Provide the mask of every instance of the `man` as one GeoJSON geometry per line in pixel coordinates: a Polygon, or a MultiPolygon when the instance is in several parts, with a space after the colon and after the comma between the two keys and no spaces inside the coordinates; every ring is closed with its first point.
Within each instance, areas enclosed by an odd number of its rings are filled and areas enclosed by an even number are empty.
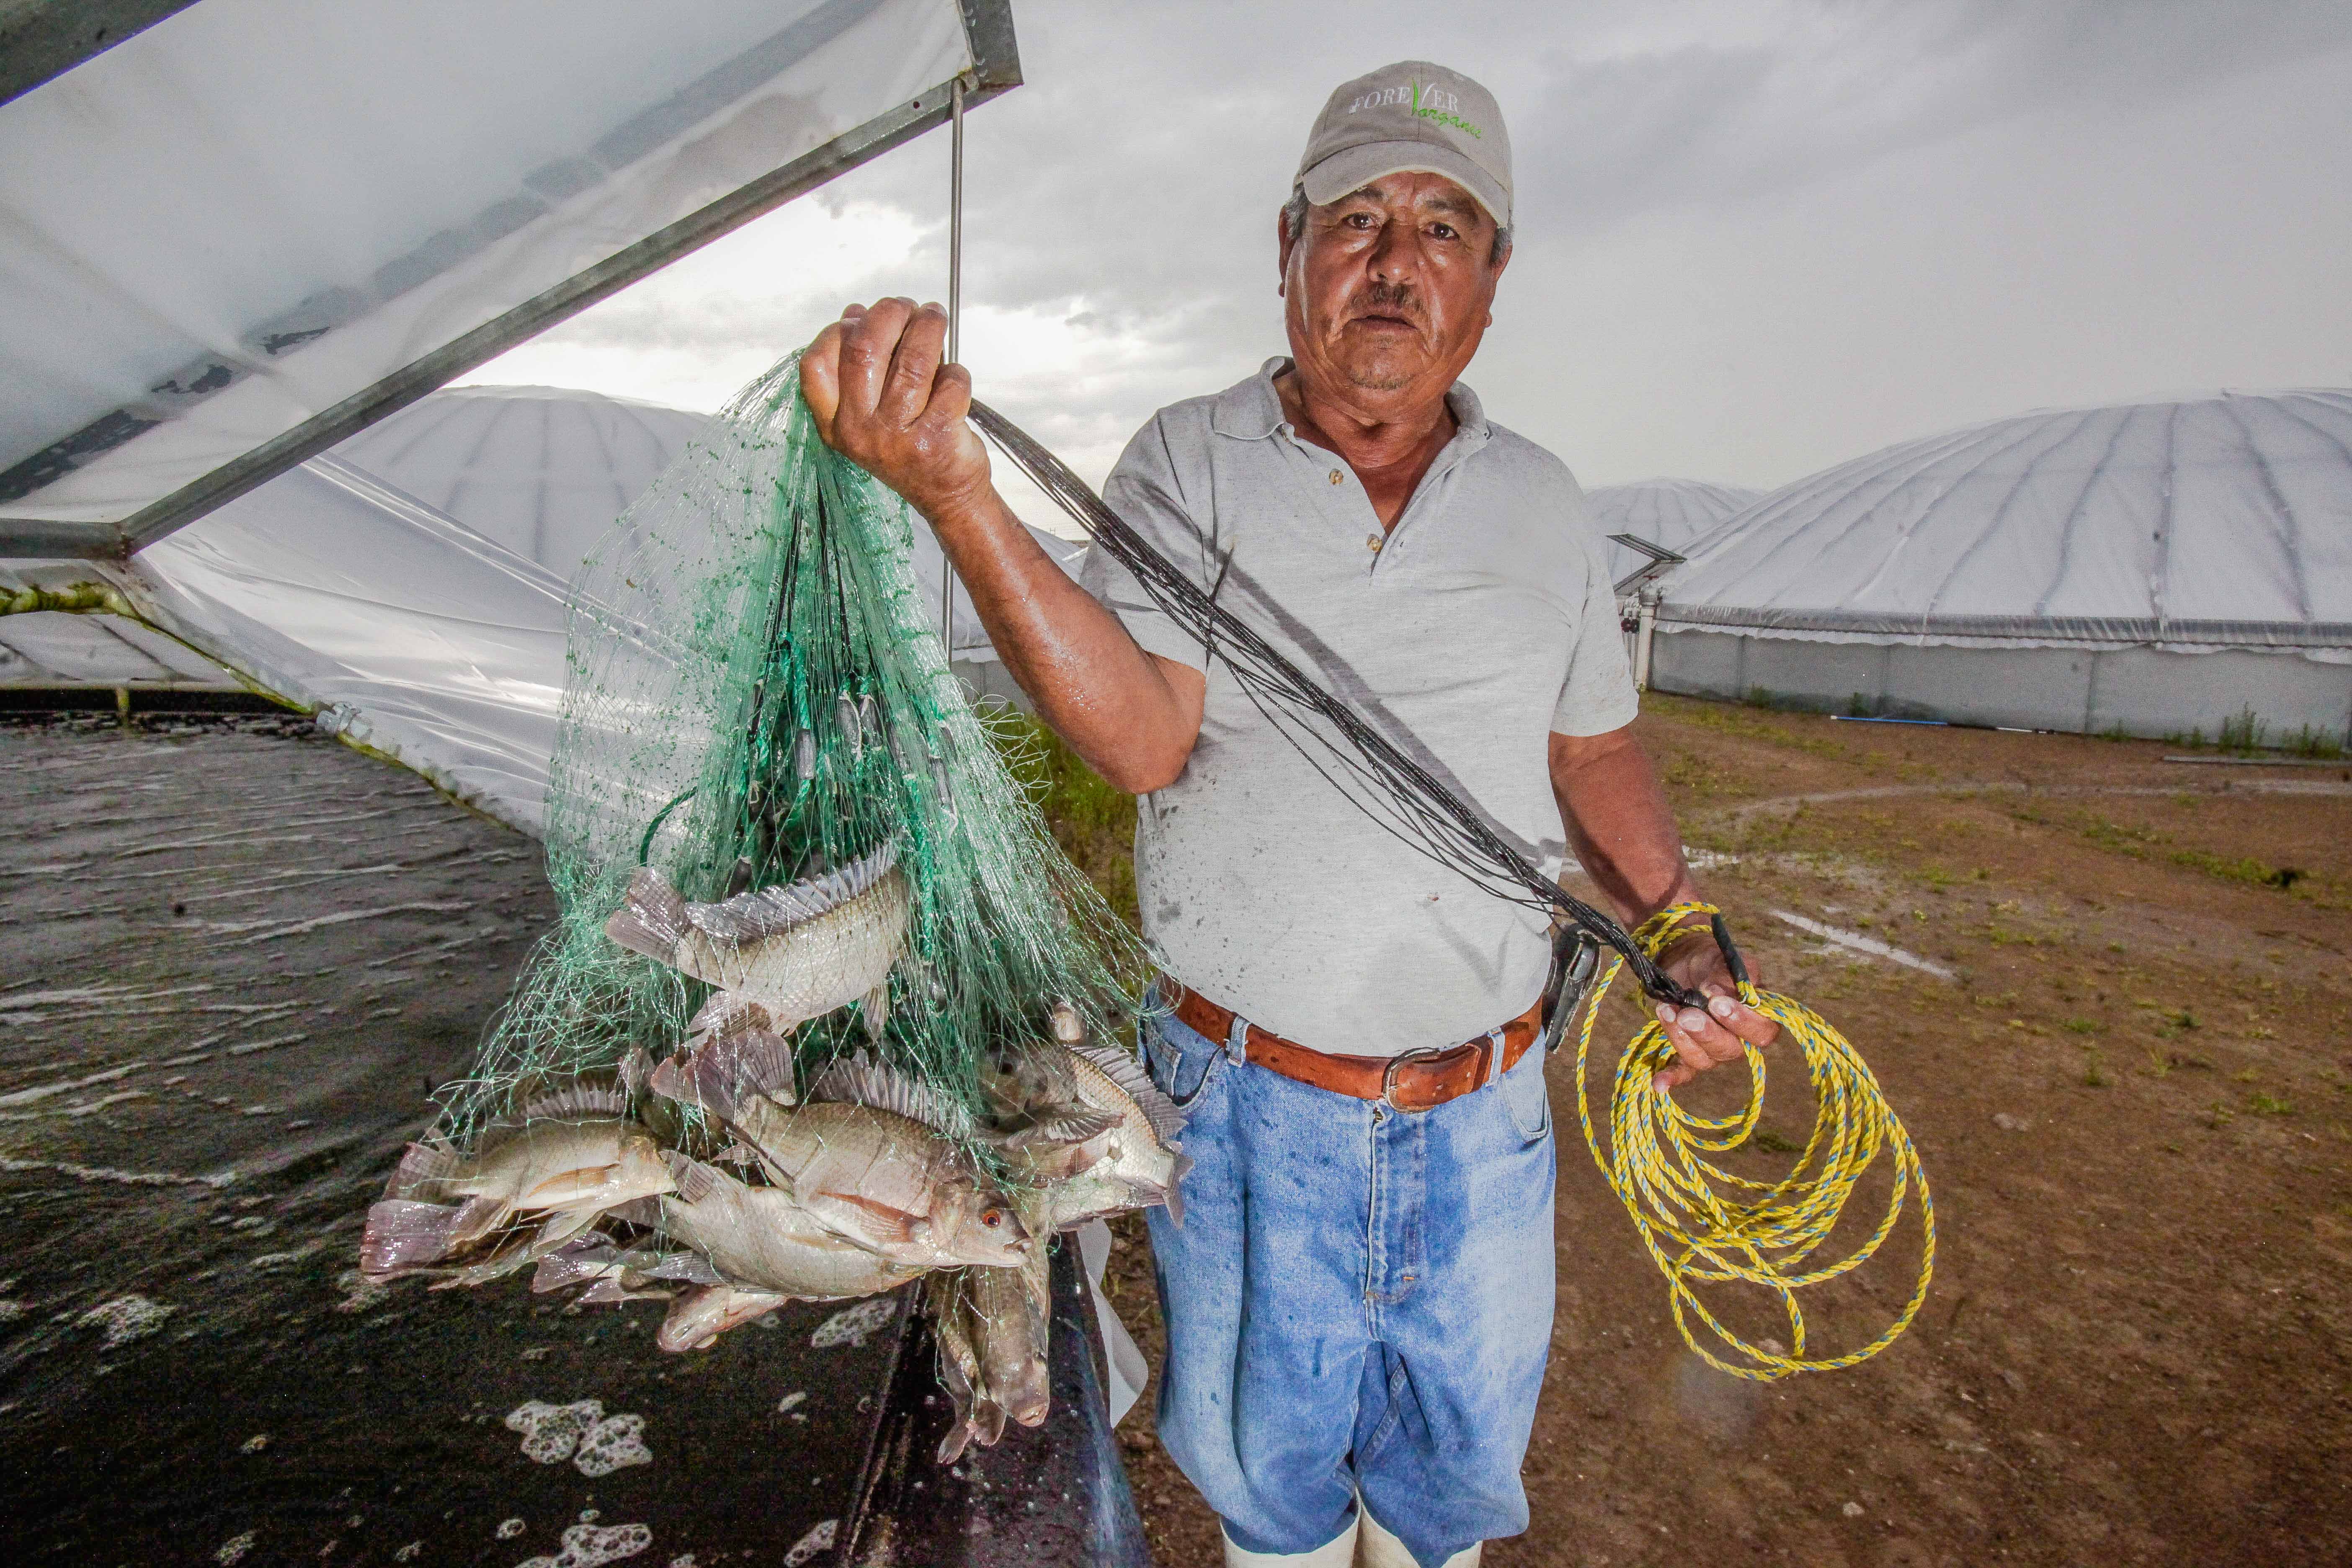
{"type": "MultiPolygon", "coordinates": [[[[1526,1528],[1520,1467],[1547,1360],[1552,1310],[1554,1149],[1535,1028],[1549,957],[1543,917],[1485,893],[1375,826],[1276,730],[1231,676],[1098,550],[1074,583],[1032,542],[992,489],[962,367],[942,363],[944,313],[897,299],[847,310],[803,359],[803,384],[825,438],[906,496],[936,528],[1000,654],[1044,718],[1108,782],[1139,795],[1138,894],[1173,1015],[1144,1031],[1154,1079],[1188,1110],[1185,1226],[1150,1216],[1170,1348],[1160,1395],[1160,1438],[1223,1519],[1229,1564],[1475,1564],[1483,1541],[1526,1528]]],[[[1499,109],[1476,83],[1428,62],[1401,62],[1339,88],[1316,122],[1276,236],[1290,353],[1230,390],[1163,409],[1128,447],[1104,495],[1135,529],[1552,865],[1573,853],[1628,924],[1696,894],[1654,772],[1627,728],[1636,710],[1611,595],[1571,476],[1551,455],[1490,422],[1459,376],[1478,348],[1511,249],[1512,165],[1499,109]]],[[[1659,1008],[1681,1062],[1657,1078],[1662,1091],[1772,1037],[1772,1026],[1738,1004],[1713,943],[1696,933],[1667,950],[1668,973],[1709,994],[1708,1010],[1659,1008]]]]}

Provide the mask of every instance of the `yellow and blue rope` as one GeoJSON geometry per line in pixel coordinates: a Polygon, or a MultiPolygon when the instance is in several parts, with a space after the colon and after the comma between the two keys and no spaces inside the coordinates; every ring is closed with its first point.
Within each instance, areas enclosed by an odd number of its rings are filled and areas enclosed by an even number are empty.
{"type": "MultiPolygon", "coordinates": [[[[1739,1148],[1754,1132],[1762,1109],[1768,1068],[1761,1051],[1747,1048],[1751,1090],[1743,1110],[1719,1119],[1692,1114],[1651,1084],[1654,1075],[1678,1060],[1660,1024],[1648,1021],[1620,1058],[1611,1098],[1607,1152],[1595,1133],[1586,1077],[1591,1041],[1602,996],[1623,965],[1622,956],[1614,959],[1586,1003],[1576,1053],[1577,1111],[1589,1150],[1668,1283],[1675,1325],[1694,1352],[1720,1371],[1756,1382],[1855,1365],[1891,1345],[1913,1322],[1930,1287],[1936,1251],[1935,1220],[1927,1182],[1912,1141],[1858,1053],[1839,1031],[1796,999],[1739,983],[1740,1000],[1773,1021],[1802,1057],[1818,1106],[1812,1134],[1788,1175],[1769,1184],[1734,1174],[1708,1158],[1739,1148]],[[1891,1325],[1863,1349],[1833,1356],[1808,1357],[1806,1319],[1795,1292],[1853,1270],[1874,1255],[1891,1235],[1916,1184],[1923,1245],[1916,1286],[1891,1325]],[[1733,1332],[1702,1300],[1696,1286],[1735,1281],[1759,1285],[1777,1294],[1789,1317],[1791,1347],[1783,1354],[1733,1332]],[[1843,1258],[1813,1263],[1864,1174],[1883,1153],[1892,1160],[1893,1187],[1885,1212],[1869,1240],[1843,1258]],[[1691,1320],[1695,1317],[1736,1360],[1702,1344],[1691,1320]]],[[[1710,904],[1686,903],[1662,910],[1634,933],[1653,958],[1685,931],[1686,917],[1718,913],[1710,904]]]]}

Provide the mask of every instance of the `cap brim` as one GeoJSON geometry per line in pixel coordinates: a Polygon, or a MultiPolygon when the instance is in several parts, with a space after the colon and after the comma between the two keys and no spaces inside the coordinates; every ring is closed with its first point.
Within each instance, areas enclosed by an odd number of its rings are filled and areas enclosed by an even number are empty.
{"type": "Polygon", "coordinates": [[[1454,182],[1478,201],[1500,227],[1511,226],[1509,196],[1494,178],[1466,156],[1449,148],[1423,141],[1390,141],[1363,143],[1340,150],[1302,174],[1299,182],[1311,204],[1325,205],[1386,175],[1402,172],[1432,173],[1454,182]]]}

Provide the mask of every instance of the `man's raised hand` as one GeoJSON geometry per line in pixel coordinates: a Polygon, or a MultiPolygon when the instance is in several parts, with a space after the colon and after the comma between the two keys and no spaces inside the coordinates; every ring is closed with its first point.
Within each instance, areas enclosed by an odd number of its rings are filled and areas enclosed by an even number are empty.
{"type": "Polygon", "coordinates": [[[961,366],[943,362],[948,320],[944,308],[894,296],[866,307],[852,304],[812,342],[800,363],[803,389],[824,440],[900,494],[934,522],[972,506],[988,494],[990,465],[982,441],[967,421],[971,397],[970,375],[961,366]]]}
{"type": "Polygon", "coordinates": [[[1657,1004],[1656,1016],[1679,1061],[1654,1076],[1653,1088],[1664,1090],[1681,1086],[1709,1068],[1740,1059],[1747,1046],[1768,1047],[1778,1037],[1779,1025],[1739,1002],[1721,952],[1710,937],[1703,942],[1694,940],[1683,943],[1680,954],[1670,952],[1663,967],[1669,976],[1708,997],[1706,1011],[1657,1004]]]}

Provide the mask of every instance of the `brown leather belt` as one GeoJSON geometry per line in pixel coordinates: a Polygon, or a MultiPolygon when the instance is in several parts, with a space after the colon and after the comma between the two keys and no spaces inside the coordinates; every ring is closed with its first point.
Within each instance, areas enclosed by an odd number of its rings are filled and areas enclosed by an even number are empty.
{"type": "MultiPolygon", "coordinates": [[[[1381,1101],[1394,1110],[1417,1112],[1430,1110],[1478,1089],[1516,1066],[1539,1036],[1542,999],[1498,1030],[1502,1052],[1500,1068],[1493,1068],[1494,1035],[1448,1047],[1422,1049],[1388,1058],[1322,1053],[1276,1036],[1254,1024],[1247,1025],[1246,1060],[1312,1087],[1363,1100],[1381,1101]]],[[[1223,1046],[1230,1042],[1235,1014],[1163,974],[1158,987],[1177,1018],[1194,1031],[1223,1046]]]]}

